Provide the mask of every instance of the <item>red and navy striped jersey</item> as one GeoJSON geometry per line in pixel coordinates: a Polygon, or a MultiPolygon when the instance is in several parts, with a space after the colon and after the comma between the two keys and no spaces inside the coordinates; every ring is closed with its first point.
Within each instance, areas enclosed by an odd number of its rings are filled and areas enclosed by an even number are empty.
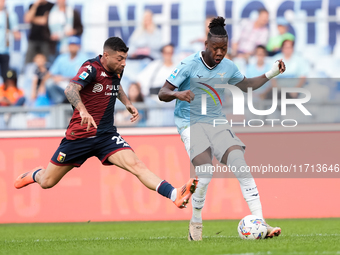
{"type": "Polygon", "coordinates": [[[87,127],[87,123],[81,126],[81,119],[79,111],[73,107],[73,114],[66,132],[66,139],[71,140],[96,136],[106,133],[112,133],[116,131],[116,127],[114,125],[114,110],[116,99],[117,98],[122,74],[117,74],[109,72],[103,67],[100,61],[102,56],[100,55],[95,58],[88,60],[82,65],[77,74],[71,81],[80,85],[83,87],[80,93],[80,97],[88,112],[93,118],[97,125],[97,129],[92,126],[88,132],[86,131],[87,127]]]}

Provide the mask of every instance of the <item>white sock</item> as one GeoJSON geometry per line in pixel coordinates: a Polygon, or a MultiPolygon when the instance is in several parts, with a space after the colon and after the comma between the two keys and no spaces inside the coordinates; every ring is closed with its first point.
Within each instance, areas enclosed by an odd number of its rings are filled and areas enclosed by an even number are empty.
{"type": "Polygon", "coordinates": [[[255,215],[261,218],[263,218],[262,212],[262,208],[261,203],[259,198],[256,198],[256,199],[249,201],[247,201],[248,205],[252,215],[255,215]]]}
{"type": "MultiPolygon", "coordinates": [[[[244,198],[248,204],[248,206],[252,214],[257,216],[263,218],[262,208],[258,191],[255,181],[250,172],[235,172],[235,176],[236,176],[240,184],[241,190],[244,198]]],[[[245,170],[247,165],[245,161],[243,151],[239,150],[234,150],[229,153],[227,161],[227,165],[236,168],[238,171],[242,166],[245,170]]]]}
{"type": "Polygon", "coordinates": [[[170,199],[174,202],[176,200],[177,194],[177,190],[178,189],[174,188],[171,194],[171,198],[170,199]]]}
{"type": "MultiPolygon", "coordinates": [[[[212,178],[212,174],[208,173],[200,173],[196,171],[196,174],[198,174],[198,182],[197,187],[195,192],[192,196],[192,202],[193,212],[191,220],[191,222],[195,222],[202,223],[202,211],[203,207],[204,207],[206,194],[208,186],[212,178]]],[[[205,171],[205,169],[208,169],[213,165],[209,164],[205,164],[198,167],[202,167],[203,171],[205,171]]],[[[197,167],[194,169],[197,170],[197,167]]]]}

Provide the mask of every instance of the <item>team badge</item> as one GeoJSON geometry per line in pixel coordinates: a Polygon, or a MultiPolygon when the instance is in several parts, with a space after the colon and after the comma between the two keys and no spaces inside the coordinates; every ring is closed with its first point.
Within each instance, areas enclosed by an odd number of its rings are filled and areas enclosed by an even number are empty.
{"type": "Polygon", "coordinates": [[[117,75],[120,80],[121,76],[120,73],[119,75],[118,73],[117,75]]]}
{"type": "Polygon", "coordinates": [[[88,76],[89,74],[88,73],[84,71],[84,73],[83,71],[79,77],[80,79],[85,80],[88,76]]]}
{"type": "Polygon", "coordinates": [[[64,162],[66,155],[65,153],[59,152],[59,154],[57,158],[57,161],[62,162],[64,162]]]}
{"type": "Polygon", "coordinates": [[[223,73],[216,73],[220,76],[221,80],[222,82],[224,78],[224,75],[227,73],[225,72],[223,73]]]}

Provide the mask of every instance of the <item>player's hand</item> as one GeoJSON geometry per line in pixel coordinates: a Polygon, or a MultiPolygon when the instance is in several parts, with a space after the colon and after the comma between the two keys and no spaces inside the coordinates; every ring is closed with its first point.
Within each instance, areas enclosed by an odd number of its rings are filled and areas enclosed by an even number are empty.
{"type": "Polygon", "coordinates": [[[132,117],[130,118],[131,122],[135,122],[139,117],[139,114],[137,109],[131,104],[127,105],[126,104],[126,109],[131,113],[132,117]]]}
{"type": "Polygon", "coordinates": [[[86,130],[87,132],[91,129],[90,128],[92,124],[97,130],[97,126],[92,116],[87,112],[80,112],[80,116],[82,120],[81,121],[81,126],[83,126],[83,124],[87,124],[87,128],[86,130]]]}
{"type": "Polygon", "coordinates": [[[283,73],[286,69],[286,68],[284,63],[281,58],[280,60],[275,61],[275,62],[272,67],[272,69],[265,73],[265,76],[268,78],[266,79],[271,79],[275,77],[281,73],[283,73]]]}
{"type": "Polygon", "coordinates": [[[279,65],[278,65],[280,73],[282,74],[286,69],[285,64],[281,58],[279,61],[278,59],[279,65]]]}
{"type": "Polygon", "coordinates": [[[177,95],[176,94],[177,99],[180,99],[178,100],[189,102],[189,103],[194,100],[195,96],[195,94],[190,90],[186,90],[184,91],[180,91],[176,93],[177,95]]]}

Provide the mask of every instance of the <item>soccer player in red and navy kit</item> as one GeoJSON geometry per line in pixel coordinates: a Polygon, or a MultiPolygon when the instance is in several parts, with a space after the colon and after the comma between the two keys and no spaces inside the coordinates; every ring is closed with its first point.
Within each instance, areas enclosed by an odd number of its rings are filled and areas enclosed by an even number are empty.
{"type": "Polygon", "coordinates": [[[71,81],[65,90],[66,95],[74,110],[73,114],[66,132],[66,137],[62,139],[59,147],[56,151],[46,169],[40,167],[19,176],[16,180],[14,186],[19,189],[36,182],[44,189],[50,188],[57,184],[65,174],[74,167],[80,167],[89,157],[96,156],[105,165],[115,165],[133,174],[148,188],[172,200],[178,208],[185,207],[196,188],[197,180],[191,179],[182,187],[176,189],[166,181],[161,179],[148,169],[142,161],[140,161],[129,145],[119,134],[114,124],[114,108],[117,97],[123,103],[132,116],[131,121],[136,121],[139,115],[137,109],[133,106],[120,86],[120,82],[126,62],[128,48],[119,37],[111,37],[105,41],[103,54],[87,61],[82,65],[77,74],[71,81]]]}

